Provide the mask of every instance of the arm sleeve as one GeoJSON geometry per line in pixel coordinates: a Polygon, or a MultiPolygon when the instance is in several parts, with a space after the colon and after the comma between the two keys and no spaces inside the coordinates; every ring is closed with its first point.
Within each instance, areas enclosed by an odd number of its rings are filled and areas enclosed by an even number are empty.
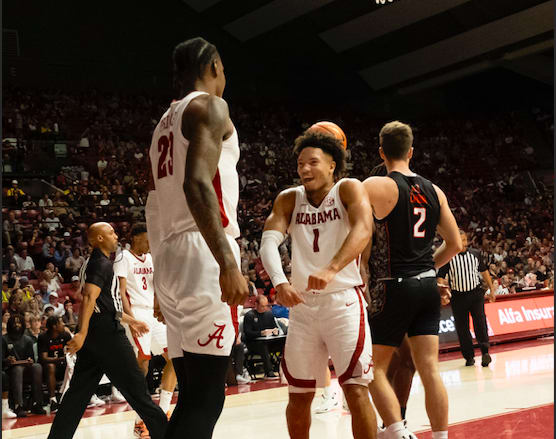
{"type": "Polygon", "coordinates": [[[243,327],[246,338],[246,340],[252,340],[260,336],[260,333],[255,326],[252,312],[250,312],[245,315],[244,320],[243,327]]]}
{"type": "Polygon", "coordinates": [[[283,270],[282,263],[278,247],[284,239],[284,235],[280,232],[275,230],[268,230],[263,232],[260,250],[260,254],[263,265],[271,280],[273,286],[276,287],[281,284],[289,282],[283,270]]]}

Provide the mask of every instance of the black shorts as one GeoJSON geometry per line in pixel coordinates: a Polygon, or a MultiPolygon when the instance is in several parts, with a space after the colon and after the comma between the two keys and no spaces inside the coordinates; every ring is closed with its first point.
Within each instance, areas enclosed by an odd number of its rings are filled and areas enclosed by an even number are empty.
{"type": "Polygon", "coordinates": [[[381,311],[369,316],[372,340],[373,344],[399,347],[406,333],[410,337],[420,335],[438,335],[440,315],[440,297],[436,277],[420,279],[409,278],[401,281],[393,280],[385,281],[384,296],[384,306],[381,311]]]}

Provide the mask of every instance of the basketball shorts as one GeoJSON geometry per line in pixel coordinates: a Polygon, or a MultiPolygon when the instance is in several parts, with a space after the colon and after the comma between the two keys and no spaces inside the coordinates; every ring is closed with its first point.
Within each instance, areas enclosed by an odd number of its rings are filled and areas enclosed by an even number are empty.
{"type": "MultiPolygon", "coordinates": [[[[230,355],[237,331],[232,322],[232,311],[228,304],[222,302],[219,278],[220,269],[201,233],[194,231],[174,236],[162,242],[157,252],[155,268],[155,289],[167,326],[169,355],[172,359],[183,355],[182,350],[191,353],[221,356],[230,355]]],[[[226,235],[235,257],[237,263],[240,267],[240,249],[233,237],[226,235]]]]}
{"type": "Polygon", "coordinates": [[[136,307],[132,306],[132,311],[136,320],[145,322],[150,328],[149,332],[139,337],[133,337],[128,325],[124,325],[128,339],[133,347],[136,355],[138,355],[143,358],[150,359],[151,357],[151,352],[154,355],[161,355],[167,351],[167,341],[166,326],[157,320],[153,315],[153,309],[145,307],[136,307]]]}
{"type": "Polygon", "coordinates": [[[438,335],[440,316],[440,298],[436,277],[418,278],[409,278],[399,281],[395,279],[384,282],[384,305],[382,310],[370,317],[371,334],[374,344],[399,347],[406,333],[409,337],[421,335],[438,335]]]}
{"type": "Polygon", "coordinates": [[[295,393],[314,392],[316,387],[324,387],[327,375],[328,357],[332,359],[340,385],[353,384],[366,386],[373,378],[372,343],[362,291],[358,288],[352,288],[343,291],[318,295],[304,294],[305,303],[297,305],[290,310],[290,318],[282,365],[283,372],[289,383],[289,391],[295,393]]]}

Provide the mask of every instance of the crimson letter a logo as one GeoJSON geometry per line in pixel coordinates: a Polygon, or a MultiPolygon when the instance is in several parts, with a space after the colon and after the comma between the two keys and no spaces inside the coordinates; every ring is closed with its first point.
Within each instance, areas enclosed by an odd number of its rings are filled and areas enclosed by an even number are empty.
{"type": "Polygon", "coordinates": [[[202,347],[207,346],[211,341],[216,340],[216,347],[219,349],[223,349],[223,347],[220,342],[223,340],[223,332],[225,328],[226,324],[220,325],[214,323],[214,326],[218,329],[213,333],[208,335],[208,339],[207,341],[203,343],[198,338],[197,343],[202,347]]]}

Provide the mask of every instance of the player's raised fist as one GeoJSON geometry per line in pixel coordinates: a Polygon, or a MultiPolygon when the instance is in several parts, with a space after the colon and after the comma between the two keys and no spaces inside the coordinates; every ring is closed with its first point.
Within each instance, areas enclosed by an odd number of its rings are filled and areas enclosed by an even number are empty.
{"type": "Polygon", "coordinates": [[[333,271],[328,269],[324,269],[312,274],[308,278],[308,282],[307,291],[314,290],[320,290],[325,289],[327,285],[331,282],[334,277],[336,273],[333,271]]]}
{"type": "Polygon", "coordinates": [[[219,281],[222,294],[221,297],[221,301],[226,303],[231,306],[243,305],[249,294],[249,289],[246,280],[237,267],[232,267],[232,268],[221,270],[220,273],[219,281]]]}
{"type": "Polygon", "coordinates": [[[276,299],[277,302],[282,305],[289,308],[301,303],[305,303],[302,297],[289,283],[282,283],[276,287],[277,294],[276,299]]]}

